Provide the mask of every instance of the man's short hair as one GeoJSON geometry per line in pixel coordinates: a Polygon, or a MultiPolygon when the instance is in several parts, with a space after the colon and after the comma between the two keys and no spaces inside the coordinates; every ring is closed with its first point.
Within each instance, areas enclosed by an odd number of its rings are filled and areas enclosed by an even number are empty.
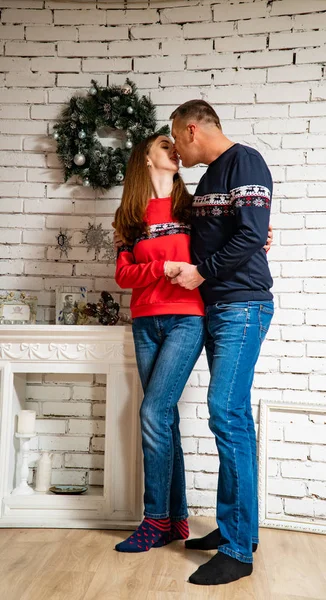
{"type": "Polygon", "coordinates": [[[196,99],[185,102],[181,105],[172,112],[170,119],[181,118],[179,119],[186,120],[193,119],[199,122],[214,124],[220,129],[222,129],[219,117],[211,105],[205,101],[200,99],[196,99]]]}

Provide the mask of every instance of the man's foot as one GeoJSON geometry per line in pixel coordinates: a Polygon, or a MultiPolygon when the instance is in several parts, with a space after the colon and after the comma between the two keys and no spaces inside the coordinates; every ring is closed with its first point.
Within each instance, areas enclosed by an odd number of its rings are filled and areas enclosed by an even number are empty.
{"type": "Polygon", "coordinates": [[[171,521],[171,530],[167,533],[165,533],[163,537],[153,546],[156,548],[161,547],[170,543],[177,540],[185,540],[189,535],[189,530],[188,519],[177,521],[171,521]]]}
{"type": "MultiPolygon", "coordinates": [[[[185,546],[187,549],[198,550],[216,550],[221,540],[221,536],[220,531],[217,527],[217,529],[211,532],[205,536],[201,538],[196,538],[189,540],[185,541],[185,546]]],[[[253,543],[252,548],[252,552],[256,552],[258,545],[255,543],[253,543]]]]}
{"type": "MultiPolygon", "coordinates": [[[[119,543],[115,547],[115,549],[120,552],[136,553],[148,551],[155,545],[164,539],[170,532],[171,525],[170,518],[160,519],[155,520],[149,518],[145,518],[134,533],[124,541],[119,543]]],[[[165,545],[165,543],[160,545],[165,545]]]]}
{"type": "Polygon", "coordinates": [[[250,575],[253,570],[253,565],[250,563],[244,563],[223,553],[217,553],[212,559],[203,565],[200,566],[189,578],[189,582],[198,585],[217,585],[229,583],[250,575]]]}

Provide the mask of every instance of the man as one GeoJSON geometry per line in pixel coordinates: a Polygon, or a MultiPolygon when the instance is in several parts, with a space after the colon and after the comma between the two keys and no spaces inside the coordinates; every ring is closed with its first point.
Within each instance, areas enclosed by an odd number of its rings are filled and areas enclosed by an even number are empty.
{"type": "Polygon", "coordinates": [[[268,233],[272,187],[271,175],[263,157],[255,150],[231,141],[223,134],[218,116],[209,104],[201,100],[192,100],[181,105],[171,115],[173,122],[172,133],[177,151],[185,168],[201,163],[207,164],[208,168],[198,185],[193,201],[191,242],[193,265],[183,263],[179,274],[171,281],[188,289],[199,287],[206,306],[208,335],[206,349],[211,378],[208,391],[209,425],[215,437],[220,461],[217,500],[217,529],[203,539],[186,541],[186,548],[218,549],[218,553],[191,576],[189,580],[193,584],[214,585],[231,582],[252,573],[252,553],[258,546],[257,464],[255,431],[250,402],[250,392],[262,341],[265,337],[273,315],[272,281],[264,248],[268,233]]]}
{"type": "Polygon", "coordinates": [[[76,320],[76,316],[74,312],[74,304],[73,295],[71,294],[66,294],[64,297],[64,302],[62,310],[63,316],[63,320],[64,324],[69,325],[75,324],[76,320]]]}

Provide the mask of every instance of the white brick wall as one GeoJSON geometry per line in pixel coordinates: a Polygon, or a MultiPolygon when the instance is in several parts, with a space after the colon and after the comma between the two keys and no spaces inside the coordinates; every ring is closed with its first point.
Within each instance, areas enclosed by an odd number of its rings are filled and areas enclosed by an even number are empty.
{"type": "MultiPolygon", "coordinates": [[[[326,7],[321,0],[252,0],[228,2],[224,0],[146,0],[128,1],[128,11],[121,10],[121,2],[58,2],[50,0],[1,0],[0,33],[0,149],[0,257],[1,289],[22,289],[39,295],[38,321],[53,322],[56,285],[87,285],[91,301],[106,287],[126,309],[130,296],[121,293],[113,280],[113,269],[100,260],[95,266],[94,254],[79,245],[82,230],[92,221],[109,229],[121,195],[121,187],[102,194],[64,183],[52,138],[47,137],[64,103],[76,90],[85,93],[93,76],[102,84],[122,83],[129,75],[144,93],[149,93],[158,107],[159,120],[165,123],[176,104],[200,96],[213,103],[222,119],[226,135],[256,148],[264,155],[273,172],[275,182],[272,220],[275,242],[269,256],[274,278],[276,313],[257,368],[253,398],[256,420],[260,398],[294,400],[325,399],[326,301],[325,207],[326,87],[324,77],[326,26],[326,7]],[[68,227],[74,247],[67,259],[58,255],[55,236],[61,226],[68,227]]],[[[88,463],[103,452],[102,430],[105,413],[101,384],[88,380],[76,385],[62,379],[54,383],[48,380],[29,383],[29,404],[38,408],[41,445],[53,448],[56,455],[54,481],[101,484],[101,462],[88,463]]],[[[296,441],[287,439],[294,425],[273,422],[273,456],[271,463],[271,512],[325,518],[325,478],[319,479],[325,465],[324,445],[317,433],[323,425],[309,416],[308,423],[293,428],[296,441]]],[[[206,397],[208,380],[205,358],[201,358],[190,378],[180,406],[190,505],[196,513],[213,514],[218,463],[207,425],[206,397]]],[[[191,191],[200,176],[200,169],[184,172],[191,191]]]]}
{"type": "Polygon", "coordinates": [[[35,460],[31,467],[30,480],[33,476],[33,472],[40,450],[48,450],[53,452],[52,484],[80,484],[101,485],[103,480],[106,381],[100,376],[95,376],[87,374],[70,375],[44,374],[32,374],[27,376],[26,395],[26,407],[36,411],[37,415],[36,430],[38,435],[33,442],[33,452],[35,460]]]}

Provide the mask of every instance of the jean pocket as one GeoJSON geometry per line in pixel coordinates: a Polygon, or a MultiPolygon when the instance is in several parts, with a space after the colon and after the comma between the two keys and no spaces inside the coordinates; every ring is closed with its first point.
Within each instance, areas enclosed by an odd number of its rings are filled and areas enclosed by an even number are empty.
{"type": "Polygon", "coordinates": [[[261,341],[263,341],[264,340],[269,329],[270,325],[274,312],[272,307],[260,306],[259,317],[260,333],[261,341]]]}
{"type": "Polygon", "coordinates": [[[260,312],[264,314],[273,316],[274,314],[274,307],[272,303],[268,304],[261,304],[260,307],[260,312]]]}

